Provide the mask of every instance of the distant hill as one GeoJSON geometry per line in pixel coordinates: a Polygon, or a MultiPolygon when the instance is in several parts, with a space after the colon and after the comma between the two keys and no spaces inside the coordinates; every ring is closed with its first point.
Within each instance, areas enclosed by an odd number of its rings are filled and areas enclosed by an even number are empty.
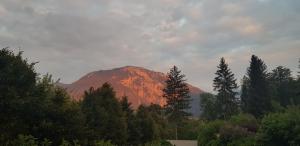
{"type": "MultiPolygon", "coordinates": [[[[142,104],[148,105],[152,103],[164,105],[165,101],[162,95],[162,89],[165,84],[166,76],[164,73],[152,71],[144,68],[131,66],[124,67],[108,70],[102,70],[89,73],[84,76],[78,80],[71,84],[58,83],[58,85],[66,89],[71,96],[74,100],[81,100],[83,97],[84,91],[89,89],[90,87],[99,88],[103,83],[107,82],[111,84],[116,92],[118,98],[122,97],[123,95],[127,95],[129,100],[135,109],[142,104]]],[[[200,111],[199,106],[199,94],[203,92],[202,90],[189,84],[190,89],[192,98],[191,105],[192,107],[191,112],[194,116],[198,116],[200,111]]]]}

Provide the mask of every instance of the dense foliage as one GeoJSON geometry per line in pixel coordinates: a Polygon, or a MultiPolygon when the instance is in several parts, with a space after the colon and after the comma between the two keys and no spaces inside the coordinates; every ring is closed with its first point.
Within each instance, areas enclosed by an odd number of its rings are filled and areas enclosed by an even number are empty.
{"type": "Polygon", "coordinates": [[[300,107],[290,107],[283,112],[273,113],[265,116],[262,120],[260,129],[257,135],[258,142],[262,145],[269,146],[275,146],[292,145],[296,145],[300,144],[300,107]]]}
{"type": "Polygon", "coordinates": [[[201,97],[200,100],[201,114],[201,118],[205,120],[213,120],[217,119],[219,114],[218,113],[217,109],[216,99],[215,95],[214,95],[210,93],[203,93],[199,96],[201,97]]]}
{"type": "Polygon", "coordinates": [[[86,91],[83,100],[78,102],[72,101],[65,90],[57,86],[50,75],[39,76],[34,69],[34,63],[30,63],[22,57],[22,53],[15,54],[4,47],[0,52],[0,145],[9,146],[99,146],[129,145],[136,146],[141,145],[152,146],[167,146],[172,145],[164,139],[175,139],[198,140],[198,146],[226,145],[231,146],[257,146],[262,145],[271,146],[300,145],[300,76],[293,77],[290,69],[279,66],[268,73],[267,68],[263,61],[256,56],[252,56],[248,70],[242,81],[240,98],[237,92],[237,86],[235,78],[225,62],[224,58],[221,59],[214,81],[214,87],[218,94],[205,93],[201,94],[201,115],[200,119],[189,117],[186,111],[189,107],[188,101],[190,100],[189,89],[181,72],[174,66],[168,75],[166,87],[163,91],[168,104],[164,107],[154,104],[146,106],[141,104],[137,109],[133,109],[126,96],[118,100],[112,86],[108,83],[103,84],[100,88],[86,91]]]}
{"type": "Polygon", "coordinates": [[[90,133],[88,137],[91,139],[99,139],[110,140],[117,144],[125,143],[126,139],[126,125],[122,110],[120,105],[116,97],[112,87],[108,83],[104,83],[102,87],[95,90],[92,88],[88,91],[85,92],[84,98],[82,102],[82,110],[86,117],[86,124],[88,128],[90,133]]]}
{"type": "MultiPolygon", "coordinates": [[[[202,111],[201,118],[205,119],[205,123],[202,124],[198,138],[198,145],[201,146],[221,145],[238,146],[259,146],[263,145],[270,146],[276,146],[299,145],[300,125],[299,117],[300,111],[300,107],[299,103],[300,97],[300,79],[298,75],[296,79],[293,77],[290,69],[280,66],[277,67],[269,73],[267,71],[267,67],[261,59],[254,55],[253,55],[250,62],[250,66],[242,80],[239,108],[240,109],[239,114],[233,114],[229,120],[218,116],[220,105],[217,101],[220,91],[215,95],[208,93],[201,94],[201,103],[202,111]]],[[[219,68],[218,66],[217,76],[214,81],[216,83],[224,81],[225,75],[221,74],[221,70],[222,58],[219,68]]],[[[228,105],[225,101],[222,104],[228,105]]]]}
{"type": "Polygon", "coordinates": [[[48,146],[71,146],[88,145],[93,146],[114,145],[112,144],[122,145],[126,144],[131,145],[138,145],[157,140],[170,135],[164,132],[167,127],[167,121],[161,116],[162,108],[158,105],[140,106],[135,113],[127,99],[117,100],[113,88],[107,83],[98,89],[91,89],[86,91],[84,100],[79,102],[72,101],[64,89],[57,86],[53,81],[50,74],[40,78],[34,70],[34,64],[26,62],[28,61],[22,58],[22,52],[16,55],[6,48],[0,51],[0,145],[17,146],[15,145],[33,146],[37,145],[48,146]]]}
{"type": "Polygon", "coordinates": [[[1,107],[0,118],[0,143],[2,144],[17,138],[17,136],[21,134],[26,135],[31,135],[40,141],[46,138],[52,141],[52,145],[58,145],[64,139],[70,140],[83,139],[84,129],[84,117],[78,104],[71,101],[68,95],[63,89],[56,87],[52,81],[51,76],[47,75],[42,78],[38,78],[33,68],[34,64],[30,64],[22,58],[21,53],[15,55],[7,49],[2,49],[0,52],[0,77],[0,101],[1,107]]]}
{"type": "Polygon", "coordinates": [[[300,129],[299,131],[300,123],[300,106],[296,107],[288,107],[285,111],[281,112],[273,113],[267,115],[261,120],[261,124],[259,124],[259,119],[257,119],[253,116],[249,114],[242,114],[234,116],[229,120],[227,121],[218,120],[206,123],[201,127],[198,139],[198,145],[201,146],[219,145],[242,146],[262,146],[260,145],[269,146],[279,146],[298,145],[300,142],[299,135],[300,137],[300,129]]]}

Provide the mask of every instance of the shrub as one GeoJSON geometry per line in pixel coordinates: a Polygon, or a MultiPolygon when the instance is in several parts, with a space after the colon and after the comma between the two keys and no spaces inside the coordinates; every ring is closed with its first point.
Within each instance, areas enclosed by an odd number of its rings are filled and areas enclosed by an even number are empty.
{"type": "Polygon", "coordinates": [[[278,113],[273,113],[266,116],[262,119],[262,123],[258,133],[257,136],[258,142],[262,145],[271,146],[292,145],[298,145],[300,142],[300,107],[289,107],[289,108],[284,111],[286,112],[278,113]]]}
{"type": "Polygon", "coordinates": [[[99,141],[95,141],[94,145],[92,146],[116,146],[109,141],[105,141],[101,140],[99,141]]]}
{"type": "Polygon", "coordinates": [[[173,146],[171,143],[165,140],[156,140],[158,141],[154,141],[146,143],[144,146],[173,146]]]}
{"type": "MultiPolygon", "coordinates": [[[[200,132],[198,136],[198,146],[201,146],[210,145],[208,144],[212,142],[210,141],[218,140],[219,136],[220,136],[219,134],[219,130],[224,123],[224,121],[220,121],[218,120],[216,121],[210,122],[200,127],[200,132]]],[[[215,143],[214,141],[213,143],[215,143]]]]}
{"type": "Polygon", "coordinates": [[[18,137],[10,143],[10,145],[15,146],[38,146],[38,143],[34,137],[30,135],[18,135],[18,137]]]}
{"type": "Polygon", "coordinates": [[[255,143],[255,133],[257,130],[259,125],[257,121],[254,116],[247,114],[240,114],[234,116],[228,121],[215,121],[207,123],[200,128],[200,131],[198,139],[198,145],[201,146],[209,146],[230,145],[234,146],[243,145],[254,145],[255,143]]]}
{"type": "Polygon", "coordinates": [[[247,136],[251,135],[245,128],[237,126],[238,125],[234,125],[230,123],[226,123],[220,128],[219,133],[220,136],[219,137],[220,141],[224,144],[227,144],[235,140],[240,139],[244,137],[249,137],[247,136]]]}
{"type": "Polygon", "coordinates": [[[197,140],[198,134],[200,128],[203,123],[201,121],[193,119],[187,119],[189,120],[185,120],[182,124],[183,125],[179,125],[178,132],[179,130],[178,134],[178,138],[180,139],[189,140],[197,140]]]}
{"type": "Polygon", "coordinates": [[[228,146],[255,146],[256,144],[256,140],[254,136],[250,137],[247,137],[239,139],[234,140],[231,142],[226,145],[228,146]]]}
{"type": "Polygon", "coordinates": [[[259,126],[258,122],[254,116],[250,114],[240,114],[238,115],[232,116],[229,122],[233,124],[234,125],[244,128],[248,129],[247,130],[247,131],[252,132],[256,132],[259,126]]]}

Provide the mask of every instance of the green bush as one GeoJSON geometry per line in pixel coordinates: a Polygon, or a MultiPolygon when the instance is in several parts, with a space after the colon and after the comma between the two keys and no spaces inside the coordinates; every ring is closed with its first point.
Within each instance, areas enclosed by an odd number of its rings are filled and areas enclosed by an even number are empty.
{"type": "Polygon", "coordinates": [[[247,114],[240,114],[238,115],[232,116],[230,120],[229,121],[231,124],[247,129],[247,131],[252,132],[256,132],[259,126],[259,124],[257,120],[253,115],[247,114]]]}
{"type": "Polygon", "coordinates": [[[15,146],[38,146],[38,143],[34,137],[30,135],[18,135],[18,137],[10,143],[10,145],[15,146]]]}
{"type": "Polygon", "coordinates": [[[221,127],[224,123],[224,121],[220,121],[218,120],[216,121],[210,122],[201,126],[200,128],[200,132],[198,136],[198,146],[203,146],[210,145],[209,143],[212,141],[217,140],[218,140],[218,139],[220,135],[219,136],[219,131],[221,127]]]}
{"type": "Polygon", "coordinates": [[[68,140],[63,139],[61,144],[59,145],[62,146],[71,146],[70,142],[66,141],[68,140]]]}
{"type": "Polygon", "coordinates": [[[254,136],[251,137],[251,136],[243,138],[239,139],[236,139],[231,142],[226,145],[228,146],[255,146],[256,144],[256,140],[254,136]]]}
{"type": "Polygon", "coordinates": [[[205,124],[200,128],[200,132],[198,138],[198,145],[201,146],[209,146],[230,145],[234,146],[245,145],[254,145],[255,143],[255,133],[257,130],[259,126],[258,122],[255,118],[254,116],[247,114],[240,114],[234,116],[228,121],[217,121],[209,122],[205,124]]]}
{"type": "Polygon", "coordinates": [[[266,116],[262,119],[262,121],[261,126],[257,135],[257,137],[259,144],[269,146],[273,146],[294,145],[299,145],[300,143],[300,107],[291,107],[287,109],[286,108],[285,112],[279,113],[273,113],[266,116]]]}
{"type": "Polygon", "coordinates": [[[94,145],[92,146],[116,146],[109,141],[105,141],[101,140],[99,141],[95,141],[94,145]]]}
{"type": "Polygon", "coordinates": [[[202,124],[203,124],[202,121],[197,120],[193,119],[187,119],[189,120],[185,120],[182,124],[183,125],[179,125],[178,130],[178,137],[179,139],[190,140],[197,140],[199,130],[202,124]]]}
{"type": "Polygon", "coordinates": [[[236,125],[234,125],[230,123],[226,123],[223,125],[222,126],[219,131],[219,138],[221,142],[221,143],[226,144],[227,144],[235,140],[250,136],[251,134],[251,133],[247,131],[248,130],[244,128],[236,125]]]}
{"type": "Polygon", "coordinates": [[[146,143],[144,146],[173,146],[171,143],[165,140],[156,140],[158,141],[154,141],[146,143]]]}

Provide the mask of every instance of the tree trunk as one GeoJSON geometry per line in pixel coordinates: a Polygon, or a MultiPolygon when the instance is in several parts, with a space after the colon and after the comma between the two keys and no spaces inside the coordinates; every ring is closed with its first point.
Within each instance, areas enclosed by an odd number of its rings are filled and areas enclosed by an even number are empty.
{"type": "Polygon", "coordinates": [[[178,140],[177,128],[177,124],[176,123],[175,128],[176,140],[178,140]]]}

